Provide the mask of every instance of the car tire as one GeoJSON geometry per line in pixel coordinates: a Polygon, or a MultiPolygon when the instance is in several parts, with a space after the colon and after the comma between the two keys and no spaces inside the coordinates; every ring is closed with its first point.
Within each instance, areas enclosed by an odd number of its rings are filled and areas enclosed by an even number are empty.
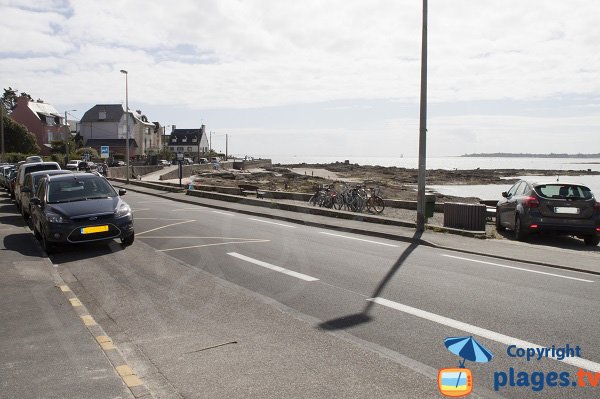
{"type": "Polygon", "coordinates": [[[55,250],[55,245],[51,243],[47,240],[46,236],[43,232],[41,235],[41,239],[42,247],[44,250],[48,255],[52,254],[55,250]]]}
{"type": "Polygon", "coordinates": [[[527,237],[527,235],[523,230],[522,224],[519,215],[517,215],[515,219],[515,223],[514,230],[515,239],[519,241],[526,241],[527,237]]]}
{"type": "Polygon", "coordinates": [[[121,243],[124,248],[130,246],[134,243],[135,238],[135,234],[133,232],[132,234],[121,239],[121,243]]]}
{"type": "Polygon", "coordinates": [[[24,207],[21,207],[21,213],[24,220],[27,221],[30,217],[29,213],[25,211],[24,207]]]}
{"type": "Polygon", "coordinates": [[[499,232],[505,231],[506,229],[501,223],[499,215],[500,215],[499,209],[497,207],[496,209],[496,216],[495,218],[496,230],[499,232]]]}
{"type": "Polygon", "coordinates": [[[584,241],[585,245],[590,246],[595,246],[599,244],[600,242],[600,237],[599,237],[595,235],[587,235],[585,236],[584,237],[584,241]]]}

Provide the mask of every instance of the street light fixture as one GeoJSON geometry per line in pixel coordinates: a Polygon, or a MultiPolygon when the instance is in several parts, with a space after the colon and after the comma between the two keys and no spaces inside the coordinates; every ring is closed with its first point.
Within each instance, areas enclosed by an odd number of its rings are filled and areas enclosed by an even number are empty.
{"type": "Polygon", "coordinates": [[[126,181],[129,185],[130,171],[130,158],[129,127],[129,119],[128,96],[128,71],[122,69],[120,72],[125,74],[126,88],[126,111],[125,109],[126,117],[126,171],[127,169],[126,176],[126,181]]]}

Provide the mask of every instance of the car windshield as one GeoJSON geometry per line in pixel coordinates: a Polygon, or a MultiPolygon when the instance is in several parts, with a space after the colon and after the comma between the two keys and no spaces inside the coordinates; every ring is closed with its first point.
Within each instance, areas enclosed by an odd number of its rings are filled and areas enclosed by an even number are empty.
{"type": "Polygon", "coordinates": [[[48,186],[48,203],[53,203],[70,202],[94,199],[108,198],[117,196],[117,194],[110,184],[101,178],[94,178],[80,179],[75,178],[66,180],[51,181],[48,186]]]}
{"type": "Polygon", "coordinates": [[[538,195],[546,198],[557,199],[583,199],[588,200],[593,198],[593,194],[589,188],[584,186],[567,184],[545,184],[536,186],[534,189],[538,195]]]}

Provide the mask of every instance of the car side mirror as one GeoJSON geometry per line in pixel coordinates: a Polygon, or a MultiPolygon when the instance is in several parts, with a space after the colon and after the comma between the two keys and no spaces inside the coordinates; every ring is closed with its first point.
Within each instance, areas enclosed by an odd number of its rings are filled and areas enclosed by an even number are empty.
{"type": "Polygon", "coordinates": [[[36,197],[33,197],[30,199],[30,203],[35,206],[39,206],[41,204],[41,200],[40,199],[36,197]]]}
{"type": "Polygon", "coordinates": [[[126,194],[127,190],[125,189],[119,189],[118,193],[120,197],[121,196],[124,196],[126,194]]]}
{"type": "Polygon", "coordinates": [[[508,193],[506,192],[502,192],[502,197],[507,198],[508,198],[508,193]]]}
{"type": "Polygon", "coordinates": [[[31,188],[32,187],[26,186],[22,188],[21,191],[22,192],[26,193],[30,193],[32,192],[31,188]]]}

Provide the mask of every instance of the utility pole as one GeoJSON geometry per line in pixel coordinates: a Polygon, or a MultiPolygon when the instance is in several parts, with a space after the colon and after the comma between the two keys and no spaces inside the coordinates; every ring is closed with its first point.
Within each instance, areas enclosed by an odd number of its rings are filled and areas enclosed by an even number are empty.
{"type": "Polygon", "coordinates": [[[5,150],[4,129],[4,107],[1,103],[0,106],[0,132],[1,152],[1,161],[5,161],[5,150]]]}
{"type": "Polygon", "coordinates": [[[213,131],[209,132],[209,153],[212,153],[212,132],[213,131]]]}
{"type": "Polygon", "coordinates": [[[425,190],[426,168],[426,136],[427,90],[427,23],[428,1],[424,0],[423,1],[422,45],[421,80],[420,115],[419,144],[419,158],[418,181],[417,206],[417,212],[416,231],[423,232],[425,228],[425,190]]]}
{"type": "Polygon", "coordinates": [[[228,160],[228,134],[226,134],[226,154],[225,159],[228,160]]]}

